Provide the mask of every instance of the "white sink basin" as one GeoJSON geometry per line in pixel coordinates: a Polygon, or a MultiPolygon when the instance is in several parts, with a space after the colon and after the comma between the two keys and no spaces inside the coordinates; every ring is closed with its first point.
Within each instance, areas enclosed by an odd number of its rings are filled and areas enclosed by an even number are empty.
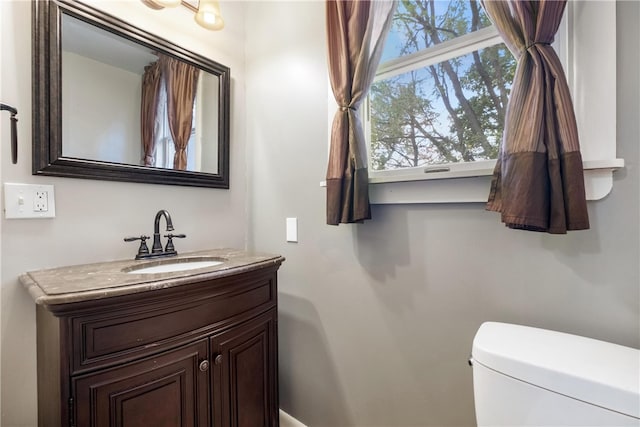
{"type": "Polygon", "coordinates": [[[222,264],[225,260],[215,259],[199,258],[201,259],[181,259],[169,260],[158,262],[154,262],[153,265],[149,265],[136,267],[130,267],[124,270],[127,274],[152,274],[169,273],[193,270],[194,269],[208,268],[222,264]]]}

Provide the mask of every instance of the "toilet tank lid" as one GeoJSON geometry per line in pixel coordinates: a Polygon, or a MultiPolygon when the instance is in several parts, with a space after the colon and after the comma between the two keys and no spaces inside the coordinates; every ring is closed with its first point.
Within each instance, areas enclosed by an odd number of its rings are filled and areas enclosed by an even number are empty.
{"type": "Polygon", "coordinates": [[[558,393],[634,417],[640,418],[640,350],[592,339],[564,333],[524,326],[494,322],[485,322],[479,329],[473,341],[472,357],[474,362],[509,376],[558,393]]]}

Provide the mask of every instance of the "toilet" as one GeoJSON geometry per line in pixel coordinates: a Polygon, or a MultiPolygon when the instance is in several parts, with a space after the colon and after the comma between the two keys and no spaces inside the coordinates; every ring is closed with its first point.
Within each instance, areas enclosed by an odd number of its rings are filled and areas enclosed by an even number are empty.
{"type": "Polygon", "coordinates": [[[478,427],[517,426],[557,427],[572,426],[640,427],[640,350],[578,336],[525,326],[493,322],[487,322],[481,325],[474,338],[470,362],[473,368],[473,377],[476,418],[478,427]]]}

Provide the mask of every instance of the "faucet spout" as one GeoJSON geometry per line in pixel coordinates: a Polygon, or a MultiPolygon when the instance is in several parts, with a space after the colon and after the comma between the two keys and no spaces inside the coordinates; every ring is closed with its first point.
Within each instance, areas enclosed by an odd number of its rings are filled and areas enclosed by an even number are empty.
{"type": "Polygon", "coordinates": [[[154,233],[159,233],[159,223],[162,216],[164,216],[166,221],[167,227],[167,231],[173,231],[174,229],[172,222],[171,217],[168,211],[166,210],[162,210],[158,211],[155,217],[154,224],[154,233]]]}
{"type": "Polygon", "coordinates": [[[164,216],[166,223],[167,228],[165,229],[168,231],[173,231],[174,229],[171,218],[170,213],[166,210],[159,210],[155,216],[154,225],[154,239],[152,249],[152,253],[159,253],[163,252],[162,245],[160,241],[160,233],[159,229],[160,219],[164,216]]]}

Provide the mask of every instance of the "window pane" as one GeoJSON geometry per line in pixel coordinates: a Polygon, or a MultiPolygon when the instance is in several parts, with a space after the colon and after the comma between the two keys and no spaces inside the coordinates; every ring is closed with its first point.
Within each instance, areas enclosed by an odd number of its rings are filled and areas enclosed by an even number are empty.
{"type": "Polygon", "coordinates": [[[392,27],[387,38],[381,62],[385,62],[435,45],[491,25],[491,23],[481,7],[479,1],[473,0],[401,0],[398,4],[394,17],[392,27]]]}
{"type": "Polygon", "coordinates": [[[374,83],[370,92],[371,150],[371,165],[374,170],[381,170],[466,161],[496,159],[502,132],[506,105],[516,62],[504,44],[500,44],[374,83]]]}

